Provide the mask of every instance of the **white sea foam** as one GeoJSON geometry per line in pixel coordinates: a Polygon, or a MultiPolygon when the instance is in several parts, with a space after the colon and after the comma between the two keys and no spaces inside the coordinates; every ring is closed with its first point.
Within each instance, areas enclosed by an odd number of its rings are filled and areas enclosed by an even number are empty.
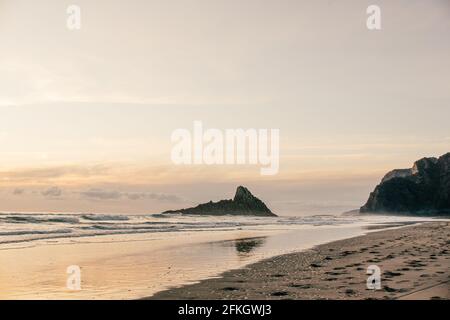
{"type": "Polygon", "coordinates": [[[357,222],[363,218],[340,216],[324,215],[293,217],[274,217],[216,216],[195,216],[167,215],[162,220],[160,216],[150,215],[120,215],[98,214],[48,214],[40,213],[36,214],[4,213],[0,215],[0,244],[26,242],[49,239],[55,240],[60,239],[93,236],[124,234],[198,231],[233,230],[264,228],[287,228],[298,225],[322,226],[347,224],[357,222]]]}
{"type": "Polygon", "coordinates": [[[123,215],[113,215],[95,214],[86,214],[81,216],[83,219],[95,221],[120,221],[129,220],[129,218],[127,216],[123,215]]]}

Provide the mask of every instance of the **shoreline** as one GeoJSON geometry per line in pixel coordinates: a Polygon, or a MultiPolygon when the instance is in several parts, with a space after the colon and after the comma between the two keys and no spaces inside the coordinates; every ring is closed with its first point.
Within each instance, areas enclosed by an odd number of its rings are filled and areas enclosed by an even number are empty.
{"type": "Polygon", "coordinates": [[[308,250],[276,256],[246,266],[242,268],[224,272],[218,277],[202,280],[197,283],[161,291],[145,299],[209,299],[263,300],[270,299],[426,299],[450,299],[450,222],[427,222],[404,227],[372,232],[365,235],[332,242],[320,245],[308,250]],[[378,265],[381,270],[381,290],[367,290],[366,282],[369,275],[366,273],[368,265],[378,265]]]}

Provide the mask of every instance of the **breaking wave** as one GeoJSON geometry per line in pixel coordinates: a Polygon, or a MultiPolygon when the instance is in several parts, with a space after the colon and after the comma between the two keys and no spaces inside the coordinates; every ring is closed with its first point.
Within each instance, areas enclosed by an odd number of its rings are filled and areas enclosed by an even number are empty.
{"type": "Polygon", "coordinates": [[[94,221],[125,221],[130,219],[127,216],[123,215],[111,215],[93,214],[87,214],[80,216],[84,219],[94,221]]]}
{"type": "Polygon", "coordinates": [[[216,216],[197,216],[165,215],[163,220],[160,215],[141,215],[81,214],[66,214],[42,213],[36,214],[0,213],[0,244],[54,239],[75,238],[93,236],[124,234],[199,231],[232,230],[288,227],[292,225],[337,225],[350,222],[355,219],[336,216],[279,217],[275,218],[270,217],[216,216]]]}

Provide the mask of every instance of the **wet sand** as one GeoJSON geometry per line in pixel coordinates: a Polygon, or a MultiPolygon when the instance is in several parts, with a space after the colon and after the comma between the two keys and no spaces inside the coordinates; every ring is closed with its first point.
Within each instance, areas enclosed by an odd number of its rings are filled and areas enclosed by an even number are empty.
{"type": "Polygon", "coordinates": [[[220,277],[206,280],[193,284],[160,292],[147,299],[450,299],[450,222],[433,222],[370,233],[366,235],[324,244],[303,252],[287,254],[271,258],[249,265],[244,268],[225,272],[220,277]],[[381,270],[381,290],[367,289],[367,269],[368,265],[377,265],[381,270]]]}

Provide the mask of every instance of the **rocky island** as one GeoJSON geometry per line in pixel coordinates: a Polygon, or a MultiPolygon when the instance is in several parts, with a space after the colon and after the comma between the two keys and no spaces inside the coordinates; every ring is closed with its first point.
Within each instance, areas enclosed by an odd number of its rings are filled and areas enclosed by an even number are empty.
{"type": "Polygon", "coordinates": [[[370,195],[365,205],[360,208],[360,213],[404,213],[409,214],[446,216],[450,215],[450,153],[447,153],[438,158],[423,158],[415,162],[412,168],[408,169],[398,169],[388,172],[383,178],[381,182],[370,195]]]}
{"type": "Polygon", "coordinates": [[[239,186],[236,191],[234,198],[227,200],[223,200],[216,202],[209,202],[201,204],[195,207],[177,210],[171,210],[163,212],[163,214],[169,214],[178,213],[190,215],[235,215],[258,216],[276,217],[276,215],[259,199],[252,195],[252,193],[246,188],[242,186],[239,186]]]}

